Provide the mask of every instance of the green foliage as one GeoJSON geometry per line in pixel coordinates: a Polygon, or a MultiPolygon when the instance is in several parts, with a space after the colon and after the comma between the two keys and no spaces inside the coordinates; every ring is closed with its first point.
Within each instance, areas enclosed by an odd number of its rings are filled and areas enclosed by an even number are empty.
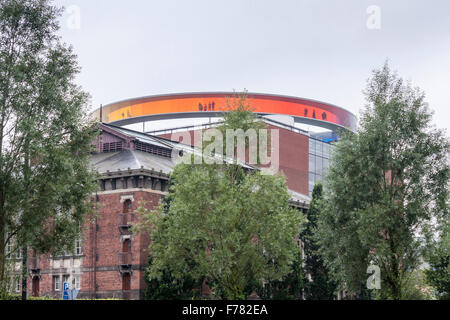
{"type": "MultiPolygon", "coordinates": [[[[254,290],[262,285],[262,279],[269,282],[281,280],[291,273],[297,247],[295,237],[299,234],[304,216],[289,205],[289,195],[284,177],[263,175],[258,172],[245,173],[241,166],[235,164],[204,164],[198,165],[181,163],[175,167],[170,179],[169,195],[159,208],[150,212],[142,205],[137,211],[140,215],[142,223],[136,226],[134,230],[150,232],[152,241],[150,250],[153,260],[148,270],[148,277],[166,282],[175,279],[179,284],[187,278],[198,284],[206,280],[211,287],[216,298],[233,299],[244,299],[254,290]]],[[[248,111],[239,109],[230,113],[221,129],[257,129],[261,126],[248,111]]],[[[244,105],[245,99],[239,102],[240,106],[244,105]]]]}
{"type": "Polygon", "coordinates": [[[319,248],[318,241],[314,236],[320,211],[320,203],[323,199],[323,187],[321,183],[317,183],[314,187],[312,194],[312,200],[306,216],[308,220],[304,230],[301,235],[301,239],[303,243],[305,259],[304,271],[306,276],[305,281],[305,292],[304,296],[306,300],[333,300],[336,296],[337,285],[330,277],[329,272],[318,252],[319,248]]]}
{"type": "MultiPolygon", "coordinates": [[[[260,129],[266,129],[267,127],[263,121],[259,119],[257,114],[252,111],[254,110],[251,106],[247,98],[247,92],[245,89],[242,93],[238,93],[231,97],[227,98],[226,112],[223,113],[223,123],[218,128],[224,137],[223,148],[223,154],[227,155],[227,139],[226,141],[227,130],[242,130],[244,134],[253,129],[256,133],[256,139],[260,140],[260,129]]],[[[234,157],[236,160],[238,156],[237,149],[238,137],[233,139],[234,151],[234,157]]],[[[244,142],[245,150],[249,150],[250,142],[249,137],[246,137],[244,142]]],[[[257,152],[257,164],[261,163],[259,156],[257,152]]],[[[270,149],[270,143],[266,148],[270,149]]],[[[268,139],[270,141],[269,136],[268,139]]]]}
{"type": "Polygon", "coordinates": [[[317,231],[319,251],[341,289],[347,289],[350,295],[355,295],[360,287],[365,285],[367,277],[366,272],[368,265],[372,263],[381,268],[381,295],[391,299],[402,299],[409,272],[416,269],[425,253],[433,233],[433,218],[439,221],[448,216],[449,141],[442,132],[433,128],[430,123],[431,116],[422,92],[405,83],[395,74],[391,72],[387,64],[380,70],[375,70],[365,92],[368,104],[362,115],[360,126],[356,134],[344,133],[342,139],[338,142],[328,175],[324,206],[320,213],[317,231]]]}
{"type": "Polygon", "coordinates": [[[22,296],[18,294],[12,294],[6,291],[1,291],[0,294],[0,300],[21,300],[22,298],[22,296]]]}
{"type": "Polygon", "coordinates": [[[222,115],[223,119],[223,123],[220,127],[220,129],[225,136],[225,134],[227,129],[235,130],[237,129],[241,129],[244,131],[251,129],[258,130],[266,127],[265,123],[259,119],[258,115],[254,112],[254,108],[252,108],[248,99],[248,95],[247,90],[243,90],[243,92],[239,93],[234,93],[233,97],[228,97],[226,101],[226,106],[224,111],[222,115]]]}
{"type": "MultiPolygon", "coordinates": [[[[170,269],[170,266],[166,266],[166,269],[162,270],[159,278],[150,277],[149,270],[151,268],[147,268],[144,277],[147,287],[145,294],[145,299],[150,300],[187,300],[195,298],[199,296],[199,289],[201,284],[194,281],[187,275],[182,279],[178,279],[173,276],[170,269]]],[[[149,256],[148,261],[148,266],[151,267],[153,260],[152,256],[149,256]]]]}
{"type": "Polygon", "coordinates": [[[257,285],[252,287],[252,289],[257,288],[256,291],[261,298],[265,300],[273,299],[274,300],[294,300],[301,299],[302,294],[302,290],[304,287],[304,270],[302,267],[302,256],[299,248],[295,253],[294,260],[292,266],[292,271],[290,272],[280,280],[275,280],[269,281],[263,284],[257,283],[257,285]]]}
{"type": "Polygon", "coordinates": [[[402,298],[404,300],[431,300],[435,299],[434,291],[432,287],[426,283],[426,277],[424,271],[420,269],[409,272],[406,276],[406,280],[405,285],[403,289],[402,298]]]}
{"type": "MultiPolygon", "coordinates": [[[[150,267],[153,263],[153,259],[152,255],[149,255],[148,260],[148,266],[145,272],[144,277],[147,287],[145,294],[145,299],[150,300],[184,300],[188,299],[199,298],[199,294],[201,283],[197,283],[188,275],[181,279],[178,279],[173,276],[169,265],[161,271],[161,275],[158,277],[151,277],[149,273],[150,267]]],[[[162,200],[161,209],[165,215],[162,219],[166,219],[174,195],[170,193],[162,200]]],[[[137,212],[141,217],[149,217],[148,212],[145,208],[146,204],[145,200],[140,200],[137,212]]],[[[133,226],[133,230],[138,233],[144,231],[151,221],[147,220],[142,224],[133,226]]],[[[170,176],[168,187],[172,188],[174,184],[175,176],[170,176]]]]}
{"type": "Polygon", "coordinates": [[[7,259],[5,249],[7,242],[15,242],[15,251],[27,247],[43,253],[73,249],[75,237],[79,234],[84,215],[91,210],[91,204],[86,200],[96,189],[95,175],[89,164],[91,142],[97,131],[87,120],[88,95],[75,84],[74,80],[79,71],[72,49],[62,44],[57,36],[58,20],[61,10],[51,6],[49,0],[5,0],[0,2],[0,222],[0,270],[1,290],[5,290],[5,274],[7,259]]]}
{"type": "Polygon", "coordinates": [[[295,238],[302,220],[302,214],[289,207],[289,197],[284,178],[279,176],[265,176],[255,173],[241,176],[241,180],[236,180],[234,174],[240,170],[229,166],[181,164],[177,166],[172,174],[176,182],[169,191],[173,195],[171,204],[167,213],[163,212],[162,207],[143,216],[143,220],[151,225],[152,243],[149,247],[154,259],[149,271],[149,276],[160,279],[169,265],[174,278],[182,280],[189,277],[198,283],[207,278],[217,297],[232,299],[244,299],[246,293],[245,289],[250,282],[259,279],[275,280],[287,275],[290,271],[296,248],[295,238]]]}
{"type": "MultiPolygon", "coordinates": [[[[405,276],[405,280],[402,289],[402,300],[436,300],[435,290],[426,282],[426,278],[424,270],[420,269],[415,270],[406,272],[405,276]]],[[[373,298],[377,300],[383,300],[391,298],[386,291],[378,291],[373,294],[373,298]]]]}
{"type": "MultiPolygon", "coordinates": [[[[22,300],[22,295],[20,294],[13,294],[5,292],[1,294],[0,295],[0,300],[14,300],[18,301],[22,300]]],[[[28,297],[28,300],[34,300],[38,301],[49,300],[58,300],[55,298],[48,297],[42,296],[44,297],[28,297]]]]}
{"type": "Polygon", "coordinates": [[[435,288],[437,298],[444,300],[450,300],[450,225],[447,221],[442,231],[442,234],[439,242],[434,247],[429,255],[428,260],[430,267],[425,272],[427,283],[435,288]]]}

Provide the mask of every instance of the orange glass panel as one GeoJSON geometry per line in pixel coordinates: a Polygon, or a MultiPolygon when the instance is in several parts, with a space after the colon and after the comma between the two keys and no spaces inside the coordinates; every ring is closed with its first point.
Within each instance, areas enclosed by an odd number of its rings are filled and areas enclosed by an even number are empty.
{"type": "MultiPolygon", "coordinates": [[[[125,119],[149,115],[190,112],[219,111],[226,111],[229,99],[223,95],[208,95],[204,97],[199,96],[191,97],[188,95],[181,97],[148,98],[149,102],[144,99],[138,99],[134,104],[132,99],[127,103],[122,103],[123,106],[118,108],[111,108],[115,111],[108,112],[108,106],[104,110],[104,114],[106,122],[112,122],[125,119]]],[[[353,129],[355,121],[354,116],[350,113],[340,108],[322,103],[317,102],[301,102],[301,99],[278,99],[272,96],[263,98],[257,97],[249,97],[247,100],[254,112],[276,114],[282,114],[315,119],[329,122],[353,129]]],[[[114,107],[114,105],[109,106],[114,107]]]]}

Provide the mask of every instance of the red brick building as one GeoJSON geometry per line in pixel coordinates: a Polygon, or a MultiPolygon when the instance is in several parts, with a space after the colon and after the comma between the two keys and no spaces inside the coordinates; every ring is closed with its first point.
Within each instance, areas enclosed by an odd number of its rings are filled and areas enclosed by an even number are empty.
{"type": "Polygon", "coordinates": [[[97,213],[96,217],[86,222],[74,253],[68,253],[62,256],[43,256],[29,258],[30,281],[29,294],[61,297],[63,282],[70,282],[72,288],[79,290],[78,298],[103,298],[110,297],[124,299],[141,299],[145,288],[143,275],[147,264],[149,237],[145,234],[134,235],[131,231],[131,223],[138,220],[134,212],[137,208],[139,200],[144,198],[149,208],[155,207],[166,193],[169,174],[173,164],[170,158],[171,148],[164,140],[101,124],[102,134],[97,144],[97,153],[92,155],[91,163],[96,167],[101,176],[98,190],[92,198],[96,203],[97,213]]]}
{"type": "MultiPolygon", "coordinates": [[[[166,194],[169,176],[175,164],[172,158],[173,150],[186,150],[186,146],[170,140],[173,132],[187,131],[193,136],[198,129],[193,127],[176,128],[149,134],[110,124],[103,123],[101,137],[96,143],[96,153],[92,154],[91,163],[100,174],[98,191],[91,198],[96,202],[98,213],[96,217],[86,222],[81,236],[75,246],[75,252],[56,257],[45,255],[35,257],[33,252],[29,254],[28,265],[29,274],[28,289],[30,295],[43,295],[61,297],[63,282],[69,282],[73,289],[79,290],[78,298],[97,298],[142,299],[145,289],[144,274],[147,262],[150,239],[147,234],[133,234],[130,229],[132,223],[137,221],[137,217],[134,213],[141,199],[146,200],[149,210],[157,205],[166,194]]],[[[287,184],[292,197],[291,204],[303,211],[307,209],[310,200],[309,195],[315,182],[322,179],[328,165],[331,145],[321,135],[315,135],[291,125],[271,119],[264,119],[270,129],[279,129],[279,170],[286,176],[287,184]]],[[[109,118],[116,112],[129,107],[126,101],[109,108],[109,118]]],[[[21,292],[21,282],[17,281],[14,286],[15,291],[21,292]]],[[[20,257],[16,258],[16,271],[20,269],[20,257]]],[[[221,104],[212,102],[210,108],[218,108],[221,104]]],[[[312,108],[326,108],[317,103],[312,108]]],[[[252,169],[250,165],[243,164],[245,169],[252,169]]],[[[139,99],[139,103],[145,103],[144,99],[139,99]]],[[[123,125],[119,121],[114,124],[123,125]]]]}

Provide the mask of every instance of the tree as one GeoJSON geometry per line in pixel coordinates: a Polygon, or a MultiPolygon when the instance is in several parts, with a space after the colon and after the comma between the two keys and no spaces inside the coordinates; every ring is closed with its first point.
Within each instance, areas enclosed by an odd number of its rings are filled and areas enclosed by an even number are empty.
{"type": "Polygon", "coordinates": [[[428,284],[435,288],[438,298],[444,300],[450,300],[450,225],[448,219],[445,223],[439,242],[435,244],[429,255],[428,260],[430,268],[425,271],[426,280],[428,284]]]}
{"type": "MultiPolygon", "coordinates": [[[[215,296],[226,299],[244,299],[264,281],[280,280],[289,273],[298,248],[294,239],[299,232],[303,219],[302,214],[289,206],[290,197],[284,177],[263,175],[256,170],[247,173],[236,161],[210,164],[191,164],[181,163],[177,165],[171,175],[171,184],[169,188],[170,206],[163,204],[157,209],[150,212],[143,207],[141,213],[142,223],[138,230],[145,230],[150,233],[152,241],[149,250],[153,258],[153,262],[148,271],[149,277],[162,279],[164,270],[169,266],[173,277],[180,280],[188,277],[201,284],[205,278],[212,288],[215,296]]],[[[234,109],[224,117],[226,123],[218,130],[260,128],[261,123],[257,122],[255,116],[243,105],[244,99],[239,99],[237,103],[244,108],[234,109]],[[236,120],[245,119],[241,122],[236,120]]]]}
{"type": "MultiPolygon", "coordinates": [[[[149,272],[150,267],[153,263],[153,259],[152,255],[149,255],[148,260],[148,265],[145,271],[144,278],[147,285],[145,295],[145,299],[152,300],[167,300],[190,299],[199,296],[199,289],[202,283],[200,282],[196,282],[188,275],[180,279],[174,278],[170,265],[164,267],[159,277],[152,277],[149,272]]],[[[163,219],[167,217],[171,203],[174,195],[170,194],[163,198],[161,205],[161,209],[165,215],[163,219]]],[[[141,199],[136,212],[139,216],[144,217],[149,212],[145,209],[146,205],[145,200],[141,199]]],[[[147,225],[145,223],[141,226],[137,225],[133,226],[134,230],[141,233],[140,227],[147,225]]],[[[169,189],[174,185],[174,178],[173,176],[169,178],[169,189]]]]}
{"type": "Polygon", "coordinates": [[[402,295],[402,299],[407,300],[435,300],[436,298],[434,292],[433,287],[427,284],[425,275],[424,270],[419,268],[408,273],[407,276],[407,280],[405,283],[402,295]]]}
{"type": "Polygon", "coordinates": [[[13,251],[23,250],[23,296],[26,297],[27,259],[28,248],[43,253],[72,249],[85,213],[89,211],[90,205],[87,200],[90,194],[96,190],[95,176],[89,165],[91,142],[96,132],[87,119],[87,107],[88,95],[73,82],[79,70],[72,49],[61,43],[56,33],[59,27],[56,20],[62,11],[50,5],[48,0],[5,0],[0,3],[0,212],[0,273],[1,291],[5,291],[5,266],[8,260],[5,250],[7,244],[16,243],[13,251]]]}
{"type": "Polygon", "coordinates": [[[265,282],[262,286],[260,283],[256,283],[257,290],[256,291],[261,298],[265,300],[273,299],[274,300],[294,300],[301,299],[302,295],[302,290],[304,287],[304,269],[302,266],[302,255],[299,247],[294,256],[294,260],[292,264],[292,269],[290,273],[289,273],[280,280],[276,280],[265,282]]]}
{"type": "Polygon", "coordinates": [[[327,269],[318,253],[319,248],[317,239],[314,238],[314,233],[317,227],[317,221],[320,210],[320,203],[323,198],[323,187],[321,183],[319,183],[314,186],[312,194],[312,200],[306,216],[308,220],[305,229],[302,233],[301,238],[303,244],[305,259],[304,271],[308,279],[305,279],[305,299],[310,300],[331,300],[335,298],[337,286],[331,278],[327,269]]]}
{"type": "MultiPolygon", "coordinates": [[[[149,268],[147,268],[144,275],[144,279],[147,285],[145,295],[145,299],[150,300],[176,300],[180,299],[182,300],[191,299],[198,296],[198,289],[202,283],[195,283],[191,278],[187,277],[181,280],[178,279],[173,276],[169,265],[163,270],[161,272],[161,276],[158,278],[153,278],[149,273],[149,268]]],[[[153,265],[153,259],[151,255],[148,258],[148,266],[153,265]]]]}
{"type": "Polygon", "coordinates": [[[350,295],[356,295],[359,288],[364,288],[368,276],[366,272],[370,263],[379,266],[381,273],[381,288],[376,295],[380,298],[402,299],[405,284],[412,270],[416,269],[425,253],[434,229],[433,220],[439,221],[448,216],[448,187],[449,169],[448,165],[449,141],[441,131],[433,128],[430,122],[432,115],[427,106],[424,93],[408,84],[391,71],[386,63],[382,69],[374,71],[365,91],[368,104],[362,115],[359,128],[355,134],[346,132],[337,144],[326,184],[324,207],[319,216],[317,237],[323,259],[342,289],[347,289],[350,295]]]}
{"type": "Polygon", "coordinates": [[[161,278],[163,270],[170,266],[176,279],[182,279],[188,276],[197,281],[208,280],[217,296],[228,299],[242,299],[246,297],[245,289],[250,281],[265,279],[269,281],[280,279],[289,272],[296,248],[295,238],[302,218],[300,213],[289,207],[289,196],[283,177],[265,176],[255,173],[245,175],[241,171],[238,179],[234,176],[236,169],[228,170],[228,165],[221,168],[214,165],[192,165],[182,164],[177,166],[172,174],[177,182],[169,192],[174,194],[167,216],[163,214],[162,210],[150,212],[144,219],[151,222],[151,239],[150,252],[154,259],[149,271],[150,276],[161,278]]]}

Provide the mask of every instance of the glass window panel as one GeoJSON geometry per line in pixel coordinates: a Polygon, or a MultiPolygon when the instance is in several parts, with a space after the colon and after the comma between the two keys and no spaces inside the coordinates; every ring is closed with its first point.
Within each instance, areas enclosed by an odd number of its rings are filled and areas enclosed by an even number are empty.
{"type": "Polygon", "coordinates": [[[315,158],[317,157],[313,156],[315,155],[309,154],[309,172],[315,172],[315,158]]]}
{"type": "Polygon", "coordinates": [[[311,139],[309,139],[309,152],[311,153],[315,153],[315,151],[316,145],[315,140],[311,139]]]}
{"type": "Polygon", "coordinates": [[[323,155],[325,158],[329,158],[329,144],[325,143],[323,145],[323,155]]]}
{"type": "Polygon", "coordinates": [[[74,277],[73,275],[72,282],[72,289],[79,290],[80,290],[80,277],[79,275],[75,275],[74,277]]]}
{"type": "Polygon", "coordinates": [[[316,157],[316,161],[315,162],[316,166],[315,171],[317,174],[322,174],[322,167],[323,169],[322,162],[322,158],[320,157],[316,157]]]}
{"type": "Polygon", "coordinates": [[[317,155],[321,156],[322,154],[322,145],[323,143],[319,141],[316,141],[316,145],[315,143],[316,147],[315,149],[316,151],[316,155],[317,155]]]}
{"type": "Polygon", "coordinates": [[[81,247],[81,239],[77,239],[75,242],[75,255],[80,255],[82,254],[81,247]]]}
{"type": "Polygon", "coordinates": [[[313,173],[309,173],[309,179],[308,184],[309,188],[309,192],[312,192],[314,185],[314,175],[313,173]]]}
{"type": "Polygon", "coordinates": [[[59,291],[60,289],[60,280],[59,276],[53,276],[54,288],[55,291],[59,291]]]}
{"type": "Polygon", "coordinates": [[[7,256],[12,252],[13,248],[12,242],[13,241],[9,240],[6,247],[5,255],[7,256]]]}
{"type": "Polygon", "coordinates": [[[315,183],[322,182],[322,175],[316,174],[315,177],[315,183]]]}
{"type": "Polygon", "coordinates": [[[315,174],[313,173],[309,173],[309,180],[308,178],[309,182],[310,183],[314,184],[314,178],[315,174]]]}

